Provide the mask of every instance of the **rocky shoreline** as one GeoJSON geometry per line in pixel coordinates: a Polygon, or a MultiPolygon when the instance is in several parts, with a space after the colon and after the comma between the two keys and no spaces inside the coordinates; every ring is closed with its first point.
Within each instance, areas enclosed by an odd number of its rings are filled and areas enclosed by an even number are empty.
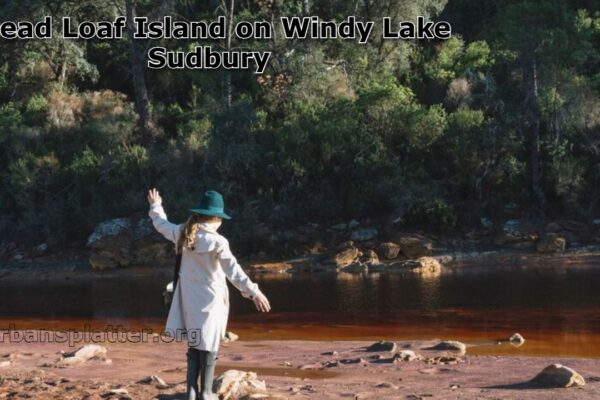
{"type": "MultiPolygon", "coordinates": [[[[238,257],[248,273],[356,273],[413,272],[430,276],[439,275],[443,269],[482,264],[499,265],[592,264],[600,263],[600,220],[586,224],[575,221],[559,221],[549,222],[519,219],[513,219],[498,225],[482,218],[481,227],[454,237],[441,237],[414,232],[397,231],[393,228],[377,227],[368,222],[351,221],[323,228],[315,224],[307,224],[291,230],[266,233],[258,228],[256,241],[268,234],[273,251],[268,253],[262,250],[245,257],[238,257]]],[[[86,248],[51,251],[45,243],[28,250],[21,249],[13,243],[0,243],[0,280],[36,278],[51,279],[91,279],[110,276],[168,276],[174,260],[174,247],[154,230],[148,217],[119,218],[102,222],[87,239],[86,248]]]]}

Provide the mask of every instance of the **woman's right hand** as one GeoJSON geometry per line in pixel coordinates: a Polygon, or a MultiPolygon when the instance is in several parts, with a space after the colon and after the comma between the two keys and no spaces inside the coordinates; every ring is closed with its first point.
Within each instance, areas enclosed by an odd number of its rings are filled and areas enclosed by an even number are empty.
{"type": "Polygon", "coordinates": [[[157,189],[155,188],[149,190],[147,198],[149,203],[151,206],[155,204],[162,204],[162,199],[157,189]]]}
{"type": "Polygon", "coordinates": [[[258,311],[266,312],[270,311],[271,307],[267,298],[263,293],[260,292],[252,299],[258,311]]]}

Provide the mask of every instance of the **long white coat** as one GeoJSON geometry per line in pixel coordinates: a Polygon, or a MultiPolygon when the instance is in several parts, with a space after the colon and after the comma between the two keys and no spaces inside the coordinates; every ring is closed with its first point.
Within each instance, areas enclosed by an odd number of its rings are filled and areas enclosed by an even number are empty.
{"type": "MultiPolygon", "coordinates": [[[[165,329],[165,333],[177,339],[187,338],[188,345],[199,350],[218,351],[221,339],[225,336],[229,313],[229,292],[226,282],[226,278],[240,291],[243,297],[250,299],[260,293],[258,286],[245,273],[230,250],[228,240],[219,234],[209,224],[201,224],[193,250],[183,249],[178,284],[174,291],[165,329]]],[[[177,245],[182,226],[169,222],[161,204],[153,204],[150,208],[149,214],[156,229],[167,239],[177,245]]]]}

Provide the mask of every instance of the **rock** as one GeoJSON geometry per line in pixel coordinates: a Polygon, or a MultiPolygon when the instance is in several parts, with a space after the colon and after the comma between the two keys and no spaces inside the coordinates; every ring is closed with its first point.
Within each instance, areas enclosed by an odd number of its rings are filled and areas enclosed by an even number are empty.
{"type": "Polygon", "coordinates": [[[548,388],[566,388],[574,386],[584,386],[585,382],[584,378],[574,370],[560,364],[552,364],[542,370],[537,376],[533,378],[531,382],[537,385],[548,388]]]}
{"type": "Polygon", "coordinates": [[[374,343],[367,347],[366,351],[373,352],[381,352],[386,351],[393,352],[397,351],[397,346],[395,342],[387,341],[380,341],[374,343]]]}
{"type": "Polygon", "coordinates": [[[425,362],[429,364],[441,364],[450,365],[457,364],[462,361],[464,360],[460,358],[453,356],[438,356],[434,357],[430,357],[425,359],[425,362]]]}
{"type": "Polygon", "coordinates": [[[223,339],[224,342],[231,342],[235,341],[239,339],[239,335],[229,331],[227,331],[223,339]]]}
{"type": "Polygon", "coordinates": [[[393,242],[400,246],[400,250],[406,257],[411,258],[416,258],[430,255],[433,248],[433,244],[431,240],[420,235],[398,235],[394,238],[393,242]]]}
{"type": "Polygon", "coordinates": [[[253,264],[248,265],[248,270],[256,272],[286,272],[293,268],[291,264],[283,262],[275,262],[271,263],[267,263],[253,264]]]}
{"type": "Polygon", "coordinates": [[[492,229],[494,226],[494,224],[489,218],[483,217],[480,220],[481,226],[486,229],[492,229]]]}
{"type": "Polygon", "coordinates": [[[451,341],[442,341],[435,345],[429,348],[429,350],[443,350],[458,351],[462,353],[466,353],[466,346],[464,343],[457,341],[453,341],[449,340],[451,341]]]}
{"type": "Polygon", "coordinates": [[[334,255],[330,262],[331,263],[335,264],[336,268],[342,268],[351,265],[357,261],[361,254],[358,248],[351,246],[339,252],[334,255]]]}
{"type": "Polygon", "coordinates": [[[24,256],[21,254],[16,254],[13,258],[14,260],[19,261],[23,260],[24,256]]]}
{"type": "Polygon", "coordinates": [[[66,352],[62,354],[63,358],[59,360],[56,364],[58,366],[66,366],[70,365],[77,364],[87,361],[93,358],[99,358],[104,359],[107,353],[107,349],[103,346],[95,344],[88,344],[81,347],[74,351],[70,352],[66,352]]]}
{"type": "Polygon", "coordinates": [[[388,382],[383,382],[376,385],[374,386],[377,388],[385,388],[398,389],[399,387],[388,382]]]}
{"type": "Polygon", "coordinates": [[[559,223],[555,222],[551,222],[546,225],[545,230],[546,233],[557,233],[561,231],[562,229],[561,225],[559,223]]]}
{"type": "Polygon", "coordinates": [[[522,344],[526,341],[525,340],[522,335],[518,334],[520,333],[515,333],[509,338],[509,342],[513,343],[522,344]]]}
{"type": "Polygon", "coordinates": [[[347,227],[350,229],[353,229],[359,226],[360,224],[357,220],[353,219],[348,223],[347,227]]]}
{"type": "Polygon", "coordinates": [[[350,364],[363,363],[366,361],[362,358],[353,358],[349,359],[343,359],[337,360],[340,362],[338,363],[346,364],[350,364]]]}
{"type": "Polygon", "coordinates": [[[231,369],[224,372],[224,373],[217,377],[213,384],[213,391],[218,395],[221,400],[230,400],[242,398],[245,396],[251,396],[257,394],[266,394],[266,385],[264,381],[257,379],[257,375],[255,372],[247,371],[243,371],[231,369]]]}
{"type": "Polygon", "coordinates": [[[421,257],[416,260],[411,260],[398,262],[386,265],[387,270],[392,271],[396,271],[400,272],[405,271],[409,271],[421,274],[421,275],[425,276],[438,277],[441,273],[442,267],[440,263],[435,258],[429,257],[421,257]]]}
{"type": "Polygon", "coordinates": [[[367,250],[359,257],[359,261],[364,264],[371,265],[376,265],[380,263],[378,255],[372,250],[367,250]]]}
{"type": "Polygon", "coordinates": [[[159,386],[162,388],[167,388],[168,386],[164,380],[159,377],[155,375],[151,375],[151,376],[146,377],[136,382],[136,383],[141,384],[151,384],[159,386]]]}
{"type": "Polygon", "coordinates": [[[2,368],[9,367],[12,363],[12,361],[8,360],[3,360],[5,361],[0,361],[0,368],[2,368]]]}
{"type": "Polygon", "coordinates": [[[93,233],[88,237],[87,246],[90,250],[90,263],[93,268],[98,270],[124,267],[132,265],[149,266],[158,266],[172,263],[174,258],[173,245],[154,230],[151,220],[147,217],[141,218],[134,217],[130,218],[118,218],[102,222],[97,225],[93,233]]]}
{"type": "Polygon", "coordinates": [[[421,356],[411,350],[401,350],[397,355],[399,359],[403,361],[407,361],[420,360],[421,356]]]}
{"type": "Polygon", "coordinates": [[[513,244],[531,243],[536,241],[539,237],[530,223],[523,220],[516,219],[514,220],[510,220],[505,222],[501,230],[495,238],[494,243],[498,245],[513,244]]]}
{"type": "Polygon", "coordinates": [[[48,249],[49,249],[48,245],[45,243],[43,243],[36,246],[35,251],[37,255],[41,255],[47,253],[48,249]]]}
{"type": "Polygon", "coordinates": [[[538,241],[537,246],[537,251],[541,253],[564,253],[566,246],[566,239],[560,235],[556,233],[547,233],[538,241]]]}
{"type": "Polygon", "coordinates": [[[345,231],[348,227],[348,225],[344,223],[339,223],[341,224],[337,224],[330,227],[330,229],[337,231],[345,231]]]}
{"type": "Polygon", "coordinates": [[[367,273],[369,272],[369,268],[368,264],[358,262],[342,268],[338,271],[349,273],[367,273]]]}
{"type": "Polygon", "coordinates": [[[129,393],[127,389],[123,388],[115,388],[101,395],[101,397],[106,398],[108,398],[114,396],[118,396],[119,399],[130,399],[129,393]]]}
{"type": "Polygon", "coordinates": [[[321,355],[337,355],[338,353],[338,352],[334,350],[335,351],[329,351],[321,353],[321,355]]]}
{"type": "Polygon", "coordinates": [[[436,275],[436,276],[440,274],[442,268],[440,263],[436,259],[429,257],[421,257],[415,261],[409,261],[407,266],[414,272],[426,275],[436,275]]]}
{"type": "Polygon", "coordinates": [[[400,247],[398,244],[391,242],[384,242],[379,245],[377,249],[378,253],[382,256],[381,257],[388,260],[395,259],[398,255],[400,251],[400,247]]]}
{"type": "Polygon", "coordinates": [[[351,235],[351,240],[359,242],[363,242],[371,240],[377,237],[378,233],[377,229],[373,228],[363,228],[361,229],[355,230],[351,235]]]}

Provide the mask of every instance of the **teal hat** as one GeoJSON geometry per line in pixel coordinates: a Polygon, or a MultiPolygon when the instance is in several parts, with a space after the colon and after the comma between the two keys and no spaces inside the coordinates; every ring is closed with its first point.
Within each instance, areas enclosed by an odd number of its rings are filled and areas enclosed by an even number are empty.
{"type": "Polygon", "coordinates": [[[199,205],[195,208],[189,210],[195,213],[204,215],[220,217],[226,219],[231,219],[231,217],[224,212],[224,203],[223,196],[219,193],[215,191],[206,191],[203,196],[201,200],[199,205]]]}

